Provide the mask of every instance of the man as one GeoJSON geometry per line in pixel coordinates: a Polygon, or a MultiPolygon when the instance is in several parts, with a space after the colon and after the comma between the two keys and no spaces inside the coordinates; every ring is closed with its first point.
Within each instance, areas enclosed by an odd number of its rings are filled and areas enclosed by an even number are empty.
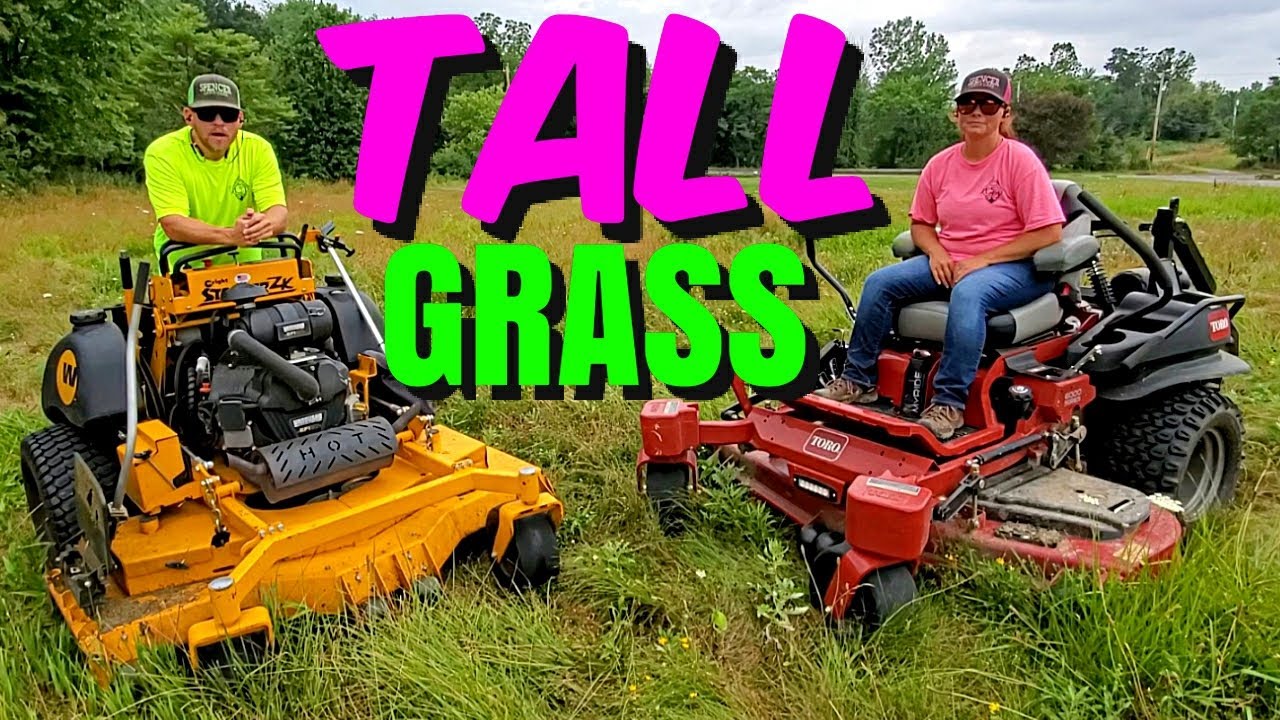
{"type": "MultiPolygon", "coordinates": [[[[261,136],[241,130],[244,118],[238,86],[228,78],[214,74],[202,74],[191,80],[182,112],[186,126],[159,137],[148,146],[143,160],[149,198],[159,223],[153,236],[156,253],[168,240],[208,246],[236,246],[240,262],[262,259],[262,251],[253,246],[284,231],[287,221],[287,205],[279,166],[272,146],[261,136]]],[[[181,257],[207,249],[198,248],[171,254],[170,264],[181,257]]],[[[232,262],[233,255],[227,254],[203,262],[232,262]]]]}

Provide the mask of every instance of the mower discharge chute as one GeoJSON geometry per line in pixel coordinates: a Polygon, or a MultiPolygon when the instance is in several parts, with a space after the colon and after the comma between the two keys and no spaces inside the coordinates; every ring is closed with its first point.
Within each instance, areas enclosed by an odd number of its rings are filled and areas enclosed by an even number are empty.
{"type": "Polygon", "coordinates": [[[29,435],[21,442],[22,478],[38,537],[50,545],[45,583],[55,603],[102,682],[108,680],[112,663],[134,661],[143,642],[182,646],[194,665],[227,640],[274,638],[268,595],[287,613],[303,607],[328,614],[406,593],[433,594],[447,562],[464,539],[478,538],[489,548],[498,580],[515,590],[544,584],[558,572],[557,530],[564,510],[542,470],[435,421],[433,405],[390,375],[382,349],[382,319],[370,297],[353,286],[337,252],[355,253],[332,234],[332,223],[257,245],[281,256],[249,263],[209,264],[202,262],[237,250],[168,243],[161,248],[158,277],[142,262],[136,280],[129,259],[121,255],[123,304],[72,314],[72,330],[54,347],[46,367],[41,405],[52,425],[29,435]],[[318,284],[303,250],[309,242],[330,255],[340,272],[318,284]]]}
{"type": "MultiPolygon", "coordinates": [[[[1250,370],[1237,355],[1238,339],[1232,320],[1245,302],[1242,295],[1220,295],[1174,199],[1139,230],[1152,232],[1151,244],[1076,183],[1054,180],[1067,220],[1061,241],[1035,254],[1036,268],[1057,280],[1054,292],[988,320],[988,340],[965,412],[965,427],[945,442],[919,424],[943,347],[948,303],[944,296],[898,307],[892,333],[878,360],[878,404],[848,406],[809,393],[789,402],[761,401],[736,377],[732,386],[736,399],[715,421],[700,421],[698,403],[654,399],[642,409],[638,483],[667,527],[679,528],[698,484],[699,450],[709,447],[739,465],[753,494],[799,526],[800,549],[809,569],[812,603],[838,621],[851,616],[874,628],[916,596],[914,577],[921,563],[938,560],[948,543],[967,543],[985,554],[1033,560],[1050,573],[1083,566],[1120,578],[1170,558],[1187,524],[1233,496],[1241,464],[1243,424],[1238,409],[1221,391],[1222,378],[1250,370]],[[1101,238],[1119,237],[1144,263],[1108,278],[1101,264],[1101,238]]],[[[823,349],[819,385],[840,376],[847,344],[836,340],[823,349]]],[[[808,259],[841,296],[852,321],[857,314],[846,290],[816,259],[814,239],[806,239],[808,259]]],[[[918,253],[907,231],[894,240],[893,255],[904,259],[918,253]]]]}

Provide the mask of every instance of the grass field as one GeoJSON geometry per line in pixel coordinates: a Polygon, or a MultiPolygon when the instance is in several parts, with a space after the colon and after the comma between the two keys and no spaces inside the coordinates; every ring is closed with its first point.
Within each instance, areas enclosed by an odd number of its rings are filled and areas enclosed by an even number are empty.
{"type": "MultiPolygon", "coordinates": [[[[1077,179],[1134,224],[1176,195],[1224,291],[1249,294],[1238,323],[1253,374],[1227,384],[1248,422],[1247,469],[1237,506],[1197,525],[1177,562],[1152,581],[1101,586],[1083,574],[1047,590],[1013,566],[963,557],[921,578],[922,599],[873,637],[832,633],[804,602],[805,579],[791,533],[724,476],[715,472],[689,535],[663,538],[633,484],[639,404],[610,391],[600,402],[447,401],[440,420],[546,467],[569,509],[562,537],[563,575],[545,592],[521,598],[498,590],[483,563],[462,566],[439,602],[368,622],[302,615],[280,626],[280,645],[269,664],[196,681],[163,653],[107,691],[99,689],[85,670],[69,632],[51,617],[17,475],[19,438],[45,423],[38,411],[39,381],[48,348],[64,333],[71,310],[117,301],[116,252],[147,256],[153,220],[141,190],[110,188],[1,201],[0,384],[0,717],[495,718],[1137,718],[1266,717],[1280,714],[1280,545],[1277,464],[1280,459],[1280,262],[1280,191],[1083,177],[1077,179]]],[[[361,252],[352,260],[356,280],[380,300],[383,268],[398,245],[380,237],[351,208],[350,186],[292,186],[292,227],[332,219],[361,252]]],[[[888,242],[905,224],[914,178],[870,178],[893,215],[893,227],[824,241],[819,247],[828,265],[855,293],[864,274],[889,261],[888,242]]],[[[534,208],[520,240],[538,244],[569,274],[572,243],[601,241],[573,200],[534,208]]],[[[460,185],[429,188],[418,238],[446,245],[469,266],[475,243],[489,241],[459,208],[460,185]]],[[[821,300],[793,303],[821,342],[843,333],[845,319],[835,294],[823,285],[821,300]]],[[[772,216],[764,227],[704,241],[726,263],[747,242],[779,242],[799,250],[796,237],[772,216]]],[[[627,254],[642,261],[671,237],[648,217],[644,240],[627,254]]],[[[728,303],[715,304],[728,329],[751,330],[751,322],[728,303]]],[[[1111,250],[1111,271],[1136,263],[1111,250]]],[[[662,326],[650,305],[647,326],[662,326]]]]}
{"type": "Polygon", "coordinates": [[[1153,170],[1158,171],[1176,172],[1226,170],[1234,170],[1237,166],[1240,160],[1230,149],[1224,140],[1207,140],[1197,143],[1170,141],[1160,141],[1157,145],[1157,150],[1153,170]]]}

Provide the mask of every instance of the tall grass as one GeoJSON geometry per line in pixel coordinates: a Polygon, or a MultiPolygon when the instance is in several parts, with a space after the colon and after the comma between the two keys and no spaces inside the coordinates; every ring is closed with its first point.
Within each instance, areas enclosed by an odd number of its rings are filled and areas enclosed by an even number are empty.
{"type": "MultiPolygon", "coordinates": [[[[1228,382],[1228,391],[1243,406],[1250,436],[1240,507],[1198,525],[1179,558],[1152,579],[1104,586],[1083,572],[1049,587],[1016,567],[965,557],[921,576],[921,599],[873,636],[831,629],[794,594],[806,581],[790,529],[709,464],[708,487],[684,536],[665,538],[634,485],[639,405],[610,388],[603,401],[535,402],[449,399],[440,420],[545,467],[568,507],[561,578],[544,592],[517,597],[496,589],[484,561],[461,565],[436,603],[412,603],[382,617],[301,615],[279,624],[278,644],[265,663],[192,678],[171,653],[158,653],[106,691],[94,685],[65,626],[54,618],[40,584],[40,551],[34,545],[17,476],[18,440],[42,424],[37,391],[46,354],[75,308],[115,301],[115,252],[146,257],[153,218],[137,189],[110,187],[0,201],[0,220],[8,230],[0,261],[11,279],[0,290],[0,550],[0,717],[277,718],[455,717],[460,718],[977,718],[1000,717],[1107,718],[1267,717],[1280,705],[1280,558],[1275,466],[1280,435],[1280,294],[1280,266],[1269,261],[1280,238],[1280,193],[1266,189],[1180,185],[1092,176],[1077,178],[1129,221],[1144,221],[1175,194],[1224,292],[1247,292],[1248,301],[1238,320],[1252,375],[1228,382]]],[[[381,238],[351,209],[350,186],[304,184],[291,190],[292,226],[332,219],[360,251],[349,263],[358,282],[380,299],[385,262],[399,245],[381,238]]],[[[894,227],[821,241],[822,260],[857,294],[862,276],[889,261],[888,241],[904,227],[913,178],[872,177],[869,182],[893,213],[894,227]]],[[[442,243],[469,265],[475,243],[490,241],[458,207],[460,185],[432,185],[426,194],[419,241],[442,243]]],[[[533,208],[520,240],[537,243],[569,273],[573,242],[600,242],[598,229],[582,220],[577,199],[533,208]]],[[[727,264],[742,244],[767,241],[801,246],[772,214],[763,227],[701,241],[727,264]]],[[[820,300],[792,304],[822,341],[847,332],[836,294],[822,285],[820,300]]],[[[641,260],[672,237],[646,217],[645,238],[627,254],[641,260]]],[[[756,329],[729,303],[711,304],[729,330],[756,329]]],[[[1116,249],[1108,255],[1111,271],[1135,264],[1116,249]]],[[[666,326],[646,302],[649,329],[666,326]]],[[[710,416],[724,400],[705,404],[710,416]]]]}

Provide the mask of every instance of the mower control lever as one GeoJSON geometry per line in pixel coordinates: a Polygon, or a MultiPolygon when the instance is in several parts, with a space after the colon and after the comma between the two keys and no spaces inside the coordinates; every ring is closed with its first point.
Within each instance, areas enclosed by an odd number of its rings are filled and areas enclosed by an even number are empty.
{"type": "Polygon", "coordinates": [[[948,521],[958,513],[970,500],[975,500],[978,492],[985,488],[985,480],[979,472],[981,461],[976,458],[969,462],[969,471],[949,496],[935,507],[934,514],[935,521],[948,521]]]}
{"type": "Polygon", "coordinates": [[[1088,363],[1091,362],[1101,355],[1102,350],[1100,345],[1094,345],[1075,363],[1069,368],[1066,374],[1068,376],[1073,376],[1079,373],[1082,367],[1088,363]]]}
{"type": "Polygon", "coordinates": [[[323,252],[329,252],[331,248],[335,248],[344,252],[347,258],[355,254],[355,250],[347,246],[337,237],[333,237],[322,231],[317,239],[317,246],[323,252]]]}

